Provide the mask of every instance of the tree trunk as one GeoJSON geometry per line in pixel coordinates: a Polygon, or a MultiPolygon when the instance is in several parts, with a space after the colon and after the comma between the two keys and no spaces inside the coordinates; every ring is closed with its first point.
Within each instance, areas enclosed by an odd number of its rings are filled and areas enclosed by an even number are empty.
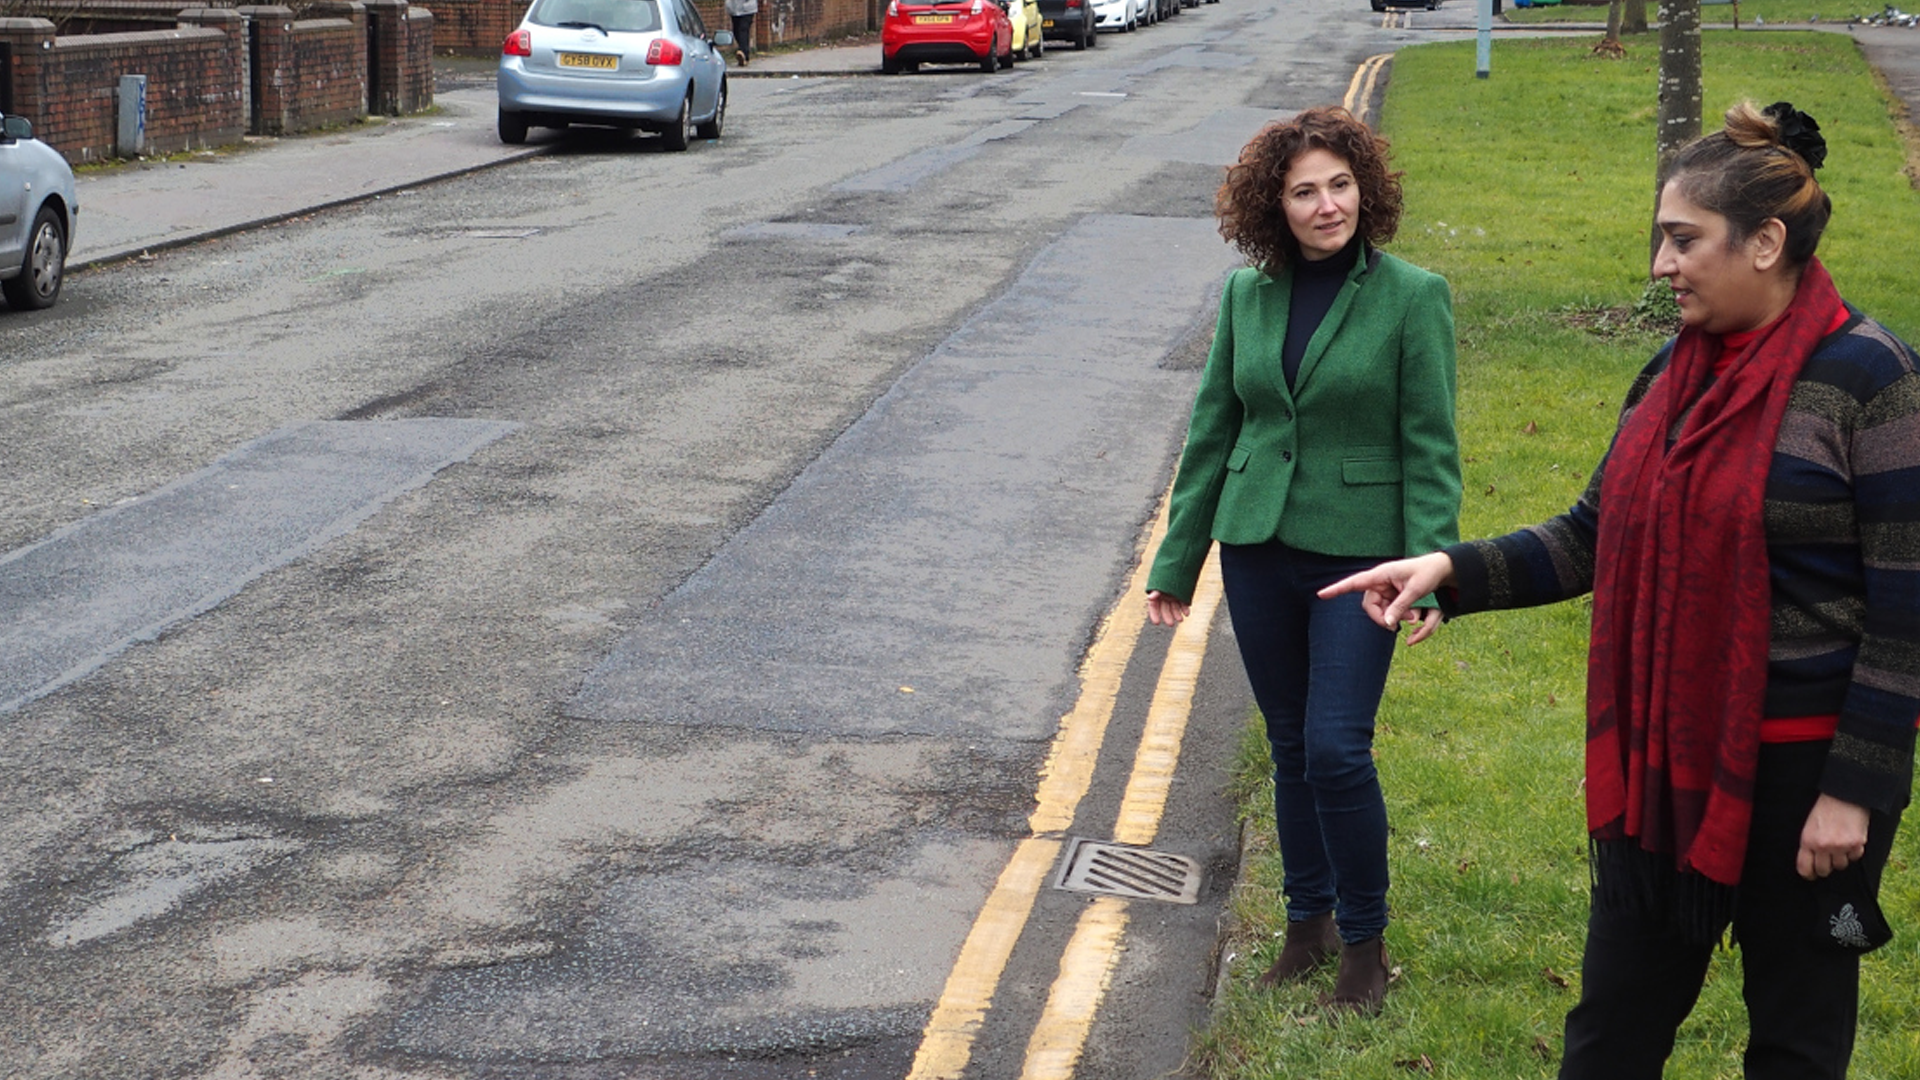
{"type": "MultiPolygon", "coordinates": [[[[1646,34],[1649,30],[1647,19],[1647,0],[1624,0],[1624,32],[1635,34],[1646,34]]],[[[1616,7],[1621,5],[1616,1],[1616,7]]],[[[1612,17],[1610,12],[1610,22],[1612,17]]]]}
{"type": "MultiPolygon", "coordinates": [[[[1622,30],[1623,12],[1623,0],[1611,0],[1609,7],[1605,40],[1618,42],[1622,30]]],[[[1636,0],[1640,4],[1644,5],[1644,0],[1636,0]]]]}
{"type": "MultiPolygon", "coordinates": [[[[1660,47],[1659,88],[1656,135],[1656,203],[1673,154],[1700,135],[1702,123],[1702,72],[1700,6],[1699,0],[1660,0],[1660,47]]],[[[1657,251],[1659,242],[1657,224],[1652,230],[1649,258],[1657,251]]]]}

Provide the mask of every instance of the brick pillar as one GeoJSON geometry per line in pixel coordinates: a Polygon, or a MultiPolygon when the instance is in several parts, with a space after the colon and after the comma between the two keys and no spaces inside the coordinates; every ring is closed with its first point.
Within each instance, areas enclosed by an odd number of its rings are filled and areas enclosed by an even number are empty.
{"type": "Polygon", "coordinates": [[[11,114],[24,116],[34,124],[37,134],[47,141],[44,130],[48,127],[46,90],[55,28],[51,21],[41,18],[0,18],[0,41],[8,45],[11,80],[7,95],[11,102],[11,114]]]}
{"type": "Polygon", "coordinates": [[[280,135],[286,131],[291,92],[297,92],[289,86],[292,12],[288,7],[276,5],[236,7],[246,21],[250,43],[249,56],[250,114],[248,118],[248,133],[256,135],[280,135]]]}
{"type": "Polygon", "coordinates": [[[373,115],[398,116],[403,112],[406,48],[408,28],[408,0],[364,0],[369,28],[368,73],[368,112],[373,115]]]}
{"type": "Polygon", "coordinates": [[[401,105],[404,111],[414,113],[431,108],[433,104],[433,35],[435,22],[431,11],[425,8],[411,8],[408,13],[408,23],[405,91],[401,105]]]}
{"type": "Polygon", "coordinates": [[[198,102],[186,103],[197,110],[197,119],[190,125],[192,131],[186,142],[189,148],[223,145],[241,141],[248,129],[250,77],[248,61],[247,19],[235,9],[189,8],[179,12],[177,19],[180,26],[196,26],[220,31],[229,39],[223,60],[206,70],[198,102]]]}

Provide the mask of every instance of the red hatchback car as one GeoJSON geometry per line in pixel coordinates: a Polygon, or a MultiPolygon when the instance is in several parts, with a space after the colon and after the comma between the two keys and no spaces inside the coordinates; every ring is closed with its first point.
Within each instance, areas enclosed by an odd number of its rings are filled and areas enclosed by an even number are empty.
{"type": "Polygon", "coordinates": [[[996,0],[890,0],[882,30],[882,70],[889,74],[916,70],[921,63],[978,63],[982,71],[991,72],[1013,63],[1012,26],[1008,14],[996,0]]]}

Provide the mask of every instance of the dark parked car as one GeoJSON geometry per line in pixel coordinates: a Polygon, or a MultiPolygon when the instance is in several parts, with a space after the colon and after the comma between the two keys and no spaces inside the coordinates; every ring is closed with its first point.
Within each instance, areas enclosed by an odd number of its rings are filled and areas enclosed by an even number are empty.
{"type": "Polygon", "coordinates": [[[21,116],[4,116],[0,118],[0,290],[14,309],[44,309],[56,303],[63,279],[66,256],[71,247],[78,207],[74,177],[63,155],[33,137],[31,123],[21,116]]]}
{"type": "Polygon", "coordinates": [[[1038,0],[1042,23],[1043,36],[1047,39],[1070,41],[1075,49],[1085,49],[1097,43],[1096,18],[1091,0],[1038,0]]]}

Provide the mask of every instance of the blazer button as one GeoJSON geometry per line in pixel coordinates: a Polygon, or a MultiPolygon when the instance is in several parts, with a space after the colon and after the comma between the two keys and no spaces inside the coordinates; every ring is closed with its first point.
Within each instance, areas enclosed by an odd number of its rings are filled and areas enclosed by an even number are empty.
{"type": "Polygon", "coordinates": [[[1283,450],[1282,455],[1282,460],[1286,462],[1290,462],[1293,456],[1290,451],[1283,450]]]}

